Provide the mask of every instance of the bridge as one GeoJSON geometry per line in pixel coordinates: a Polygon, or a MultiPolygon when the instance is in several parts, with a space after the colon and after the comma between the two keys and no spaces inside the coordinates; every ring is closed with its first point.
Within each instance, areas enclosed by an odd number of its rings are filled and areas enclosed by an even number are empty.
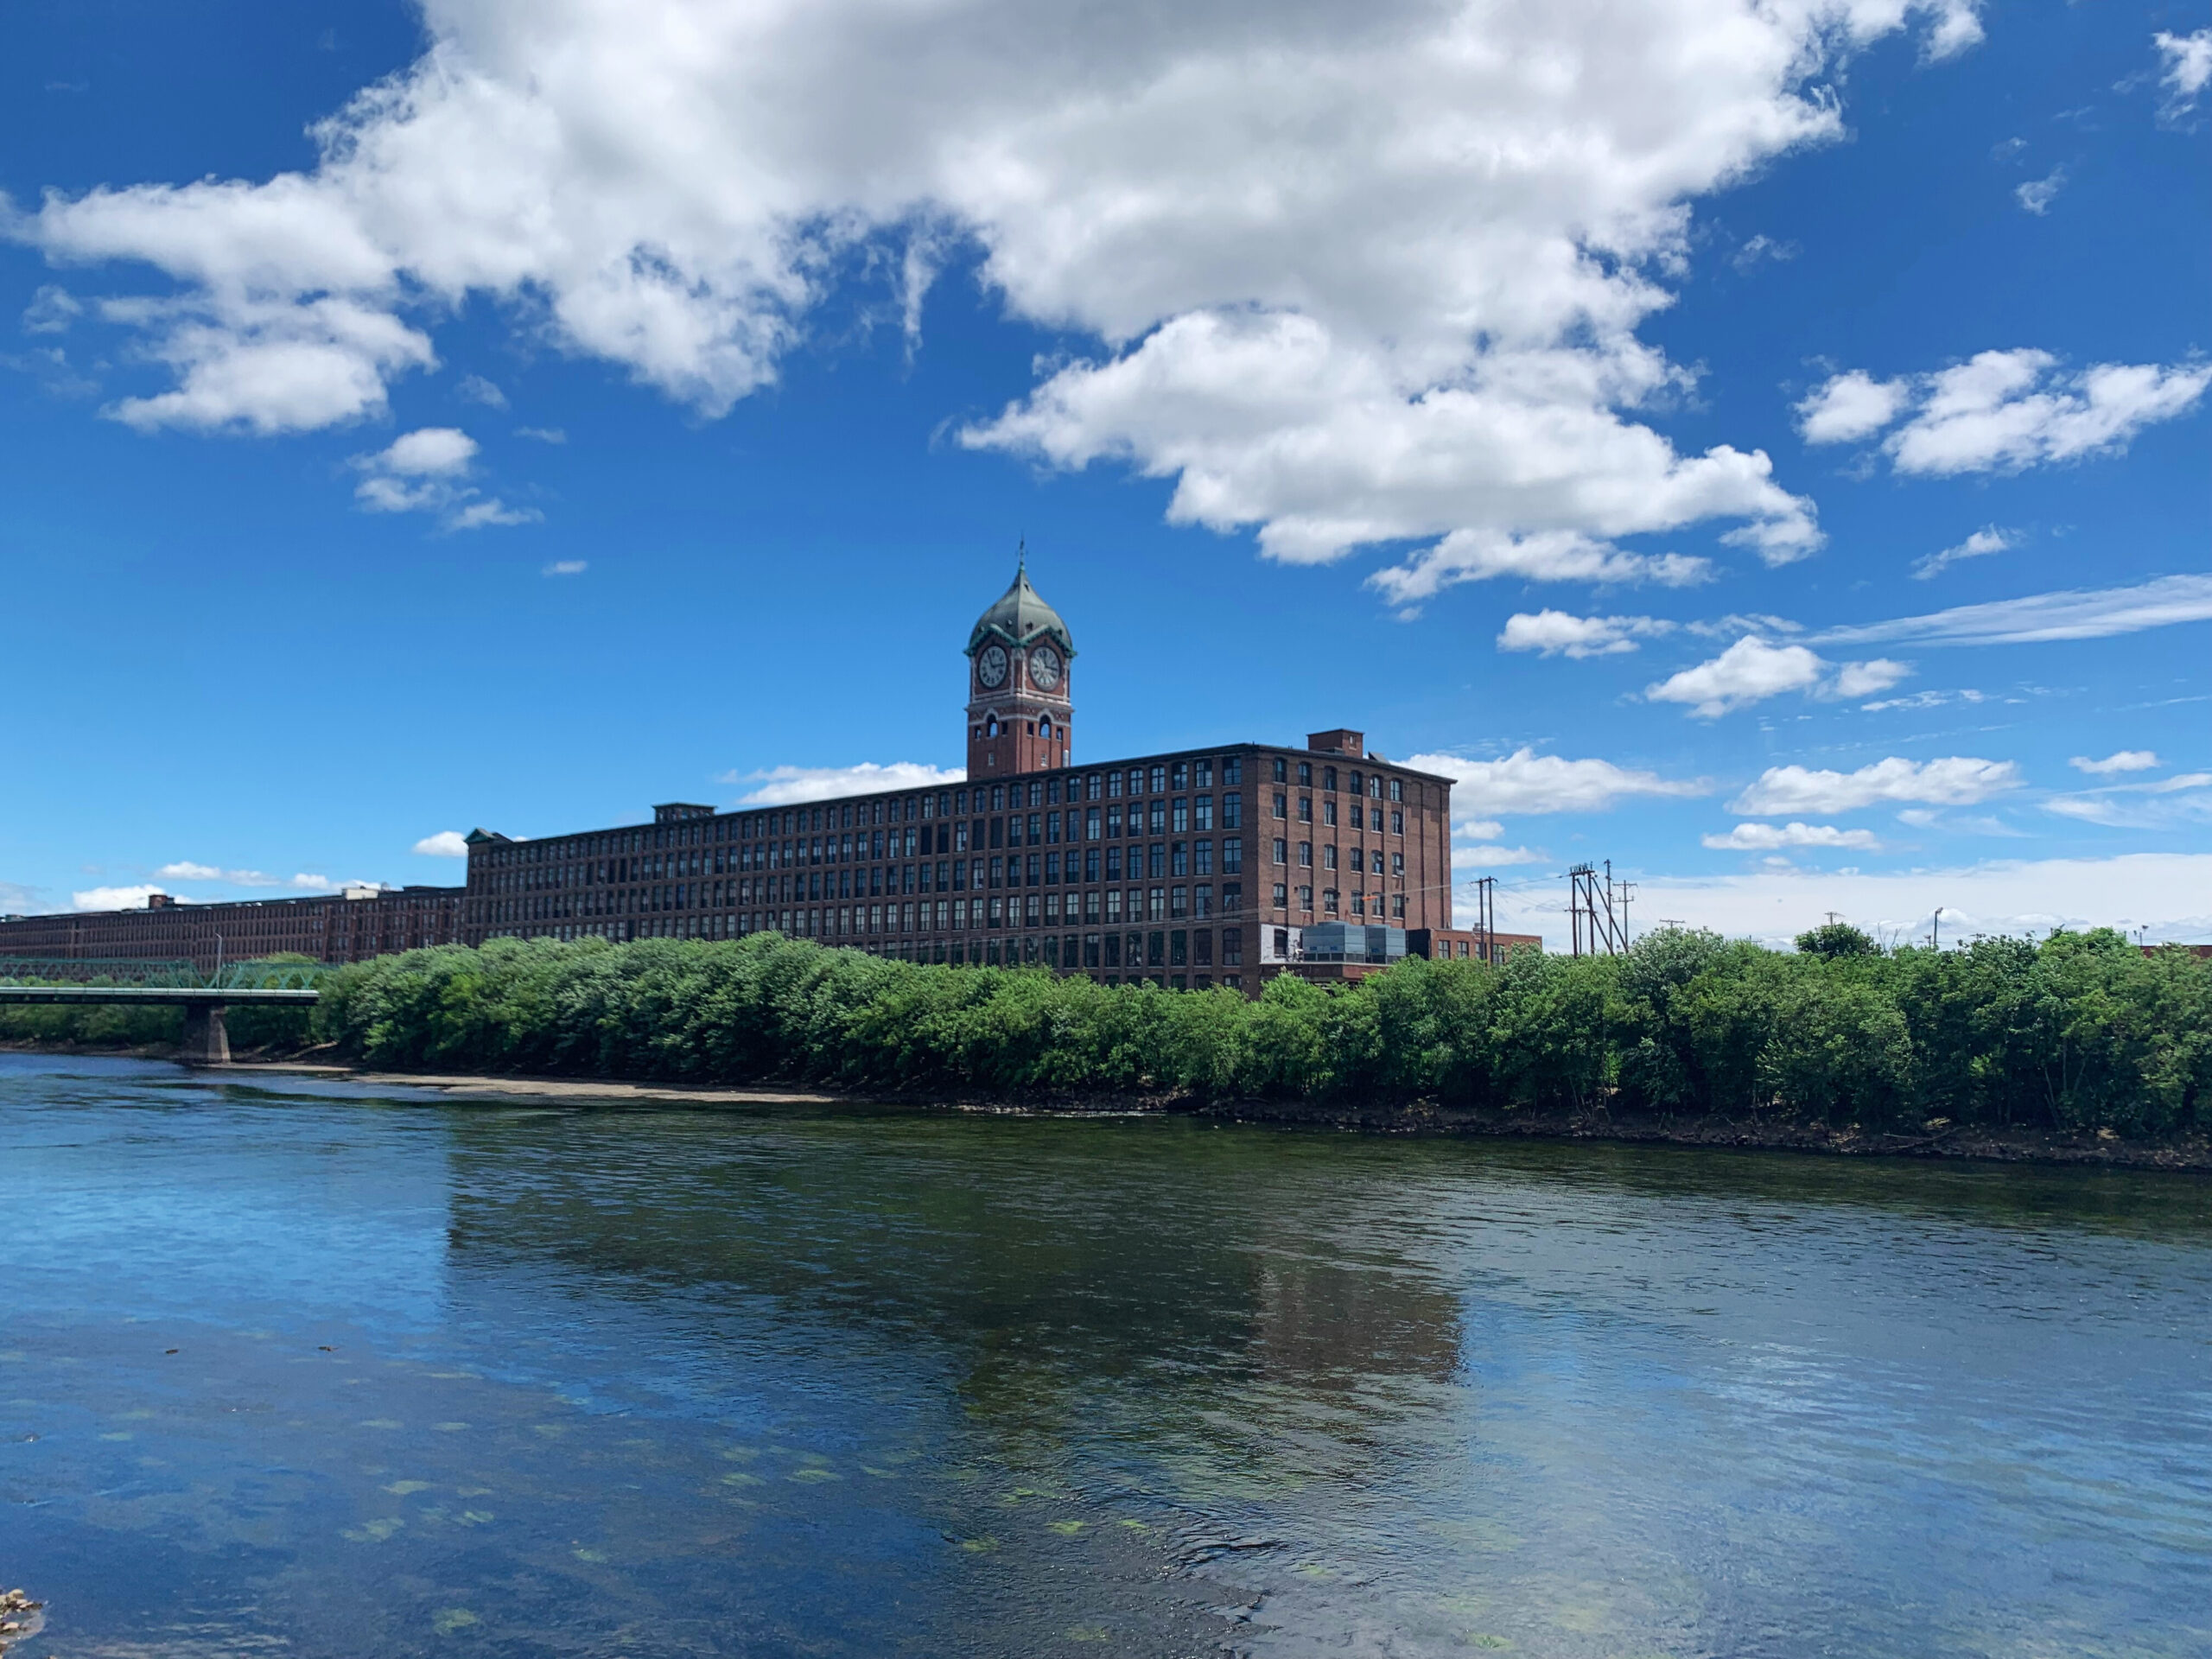
{"type": "Polygon", "coordinates": [[[319,981],[336,969],[330,964],[280,961],[249,961],[227,964],[211,976],[200,976],[188,961],[0,957],[0,1007],[23,1004],[69,1004],[176,1006],[185,1010],[182,1058],[187,1065],[219,1065],[231,1063],[225,1011],[239,1005],[303,1006],[320,1000],[319,981]]]}

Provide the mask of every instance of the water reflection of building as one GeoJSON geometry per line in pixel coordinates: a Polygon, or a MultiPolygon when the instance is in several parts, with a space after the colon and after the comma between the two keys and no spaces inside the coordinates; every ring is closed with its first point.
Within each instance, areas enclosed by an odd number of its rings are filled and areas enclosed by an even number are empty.
{"type": "Polygon", "coordinates": [[[453,1130],[448,1281],[460,1299],[519,1271],[535,1284],[569,1283],[577,1295],[665,1306],[672,1335],[732,1327],[699,1316],[704,1306],[733,1309],[749,1340],[940,1365],[972,1417],[1008,1433],[1073,1433],[1115,1397],[1159,1394],[1199,1414],[1251,1382],[1287,1385],[1301,1395],[1449,1381],[1460,1363],[1459,1306],[1447,1289],[1406,1264],[1332,1243],[1334,1224],[1399,1201],[1400,1189],[1382,1180],[1348,1189],[1339,1171],[1329,1235],[1309,1233],[1312,1173],[1260,1137],[1214,1137],[1157,1123],[1122,1132],[1059,1124],[996,1124],[909,1118],[734,1125],[720,1116],[657,1117],[643,1134],[629,1116],[457,1121],[453,1130]]]}

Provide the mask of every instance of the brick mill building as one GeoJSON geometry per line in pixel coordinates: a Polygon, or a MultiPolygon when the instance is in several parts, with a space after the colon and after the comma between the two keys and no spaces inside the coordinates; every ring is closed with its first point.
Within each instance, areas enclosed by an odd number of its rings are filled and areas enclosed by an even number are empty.
{"type": "Polygon", "coordinates": [[[967,639],[966,779],[960,783],[730,811],[681,802],[655,807],[653,823],[524,841],[479,829],[469,836],[467,887],[353,888],[336,897],[186,906],[157,894],[146,910],[0,919],[0,956],[190,959],[198,967],[287,951],[337,963],[432,944],[505,938],[727,939],[767,931],[918,963],[1040,966],[1116,982],[1147,980],[1173,989],[1223,986],[1255,993],[1265,977],[1288,969],[1318,979],[1359,977],[1405,954],[1464,956],[1538,944],[1530,936],[1478,936],[1451,928],[1450,779],[1369,754],[1357,730],[1313,733],[1301,747],[1243,741],[1079,766],[1074,760],[1071,631],[1030,584],[1024,567],[967,639]]]}
{"type": "Polygon", "coordinates": [[[1113,982],[1146,979],[1178,989],[1218,985],[1250,990],[1287,966],[1320,977],[1356,976],[1405,953],[1468,955],[1482,943],[1451,929],[1450,779],[1368,754],[1359,731],[1317,732],[1300,748],[1244,741],[1079,766],[1074,760],[1071,631],[1029,583],[1025,569],[976,623],[969,639],[965,782],[731,812],[679,802],[656,807],[654,823],[522,842],[480,830],[472,834],[462,934],[472,943],[499,937],[730,938],[764,930],[920,963],[1043,965],[1113,982]]]}
{"type": "Polygon", "coordinates": [[[346,963],[416,948],[458,942],[465,888],[413,886],[395,889],[358,885],[333,894],[296,899],[184,904],[157,892],[143,909],[0,918],[0,957],[60,959],[189,961],[200,974],[212,974],[219,964],[285,954],[304,955],[320,962],[346,963]]]}

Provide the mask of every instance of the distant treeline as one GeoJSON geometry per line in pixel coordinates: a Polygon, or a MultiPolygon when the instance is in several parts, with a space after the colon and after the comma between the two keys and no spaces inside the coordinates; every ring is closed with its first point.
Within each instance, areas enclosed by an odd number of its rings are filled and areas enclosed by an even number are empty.
{"type": "Polygon", "coordinates": [[[1945,1118],[1960,1124],[2159,1134],[2212,1122],[2212,963],[2179,948],[2144,954],[2115,932],[2058,933],[2041,943],[1988,938],[1954,950],[1881,950],[1856,929],[1834,925],[1802,936],[1796,955],[1681,929],[1649,934],[1624,957],[1573,958],[1522,951],[1502,965],[1410,959],[1352,985],[1326,988],[1284,975],[1255,1001],[1232,991],[1172,992],[1028,971],[914,965],[763,934],[728,943],[503,941],[374,959],[326,981],[315,1033],[348,1057],[380,1065],[998,1096],[1169,1096],[1205,1100],[1266,1097],[1368,1105],[1426,1101],[1458,1108],[1791,1115],[1874,1129],[1945,1118]]]}
{"type": "MultiPolygon", "coordinates": [[[[1254,1002],[1232,991],[1173,992],[1020,970],[915,965],[762,934],[728,943],[505,940],[384,957],[334,974],[314,1011],[238,1009],[229,1016],[234,1047],[327,1043],[344,1057],[381,1066],[715,1083],[776,1083],[871,1092],[1022,1097],[1173,1096],[1207,1101],[1264,1097],[1369,1107],[1426,1101],[1452,1108],[1737,1115],[1770,1113],[1893,1130],[1942,1117],[1957,1124],[2154,1135],[2212,1125],[2212,963],[2177,947],[2145,954],[2110,931],[1884,952],[1857,930],[1834,925],[1802,936],[1795,955],[1680,929],[1651,933],[1619,958],[1519,953],[1502,965],[1410,959],[1355,984],[1325,988],[1285,975],[1254,1002]]],[[[111,1045],[175,1040],[175,1009],[0,1008],[0,1039],[111,1045]]]]}

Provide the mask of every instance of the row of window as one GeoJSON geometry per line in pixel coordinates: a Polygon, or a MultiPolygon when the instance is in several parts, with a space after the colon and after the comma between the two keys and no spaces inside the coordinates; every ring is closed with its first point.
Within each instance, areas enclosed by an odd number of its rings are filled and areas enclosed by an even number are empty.
{"type": "MultiPolygon", "coordinates": [[[[1063,776],[1058,774],[915,794],[720,816],[537,842],[496,845],[476,853],[471,868],[506,874],[581,859],[621,858],[801,835],[900,825],[902,840],[914,840],[904,827],[945,819],[1096,802],[1113,804],[1128,797],[1237,785],[1243,781],[1241,757],[1200,758],[1063,776]]],[[[1344,791],[1357,797],[1403,802],[1403,780],[1350,769],[1344,778],[1344,791]]],[[[1325,796],[1339,793],[1338,768],[1319,766],[1318,785],[1325,796]]],[[[1315,787],[1317,767],[1300,760],[1294,770],[1300,787],[1315,787]]],[[[1290,763],[1279,758],[1272,763],[1273,781],[1287,784],[1293,775],[1290,763]]],[[[1155,801],[1147,808],[1147,821],[1157,832],[1159,815],[1178,809],[1155,801]]],[[[1236,828],[1229,798],[1224,797],[1222,827],[1236,828]]],[[[1116,833],[1109,828],[1090,829],[1087,812],[1085,839],[1116,833]]],[[[1336,823],[1337,803],[1324,801],[1325,822],[1336,823]]],[[[1393,833],[1402,834],[1402,812],[1392,813],[1393,833]]],[[[1191,808],[1195,828],[1197,815],[1211,806],[1194,801],[1191,808]]],[[[1311,821],[1311,801],[1301,805],[1301,817],[1311,821]]],[[[1284,797],[1277,796],[1277,817],[1284,816],[1284,797]]],[[[1106,815],[1119,817],[1119,810],[1108,805],[1106,815]]]]}
{"type": "MultiPolygon", "coordinates": [[[[1386,894],[1354,890],[1349,896],[1348,913],[1363,917],[1384,918],[1386,894]]],[[[1332,916],[1345,913],[1347,907],[1338,888],[1322,888],[1319,914],[1332,916]]],[[[1308,914],[1315,912],[1315,888],[1309,884],[1295,887],[1296,909],[1308,914]]],[[[1274,883],[1270,899],[1275,910],[1290,909],[1293,889],[1287,884],[1274,883]]],[[[1402,892],[1388,894],[1388,918],[1402,920],[1407,913],[1407,897],[1402,892]]]]}
{"type": "MultiPolygon", "coordinates": [[[[1343,826],[1357,831],[1364,826],[1378,835],[1384,831],[1385,810],[1378,806],[1363,810],[1357,802],[1346,808],[1343,826]]],[[[1339,825],[1338,803],[1325,799],[1321,804],[1321,822],[1325,826],[1336,827],[1339,825]]],[[[1311,796],[1299,798],[1297,810],[1298,822],[1308,823],[1314,822],[1314,799],[1311,796]]],[[[1289,816],[1288,797],[1284,792],[1275,792],[1272,800],[1272,817],[1284,821],[1289,816]]],[[[1403,810],[1393,809],[1388,814],[1389,834],[1402,838],[1405,833],[1403,810]]]]}
{"type": "MultiPolygon", "coordinates": [[[[1065,921],[1094,923],[1210,917],[1216,913],[1217,883],[1200,881],[1062,893],[1057,891],[983,898],[838,905],[834,913],[845,918],[840,934],[1052,926],[1065,921]]],[[[624,890],[595,890],[575,895],[544,894],[494,902],[484,921],[495,929],[527,922],[556,922],[581,918],[641,915],[767,902],[801,903],[868,895],[817,892],[807,897],[788,891],[775,894],[739,893],[734,883],[678,884],[624,890]]],[[[1243,900],[1241,881],[1218,884],[1218,911],[1225,915],[1242,912],[1243,900]]]]}
{"type": "MultiPolygon", "coordinates": [[[[1394,778],[1386,779],[1378,774],[1363,774],[1359,770],[1350,770],[1345,779],[1345,792],[1379,800],[1386,796],[1393,802],[1403,802],[1403,779],[1394,778]]],[[[1338,771],[1333,765],[1319,767],[1320,787],[1325,792],[1334,793],[1338,791],[1338,771]]],[[[1312,762],[1300,761],[1295,766],[1296,781],[1300,787],[1313,787],[1317,769],[1312,762]]],[[[1286,760],[1277,759],[1273,762],[1271,781],[1278,784],[1290,782],[1291,766],[1286,760]]]]}
{"type": "MultiPolygon", "coordinates": [[[[1356,845],[1343,850],[1344,868],[1355,874],[1366,873],[1379,876],[1385,874],[1385,851],[1381,848],[1364,849],[1356,845]]],[[[1314,867],[1315,845],[1307,840],[1296,842],[1296,862],[1302,868],[1314,867]]],[[[1274,838],[1271,845],[1273,864],[1287,864],[1292,846],[1286,838],[1274,838]]],[[[1333,843],[1320,848],[1321,868],[1334,870],[1339,868],[1339,849],[1333,843]]],[[[1401,850],[1389,853],[1389,874],[1402,880],[1405,874],[1405,855],[1401,850]]]]}

